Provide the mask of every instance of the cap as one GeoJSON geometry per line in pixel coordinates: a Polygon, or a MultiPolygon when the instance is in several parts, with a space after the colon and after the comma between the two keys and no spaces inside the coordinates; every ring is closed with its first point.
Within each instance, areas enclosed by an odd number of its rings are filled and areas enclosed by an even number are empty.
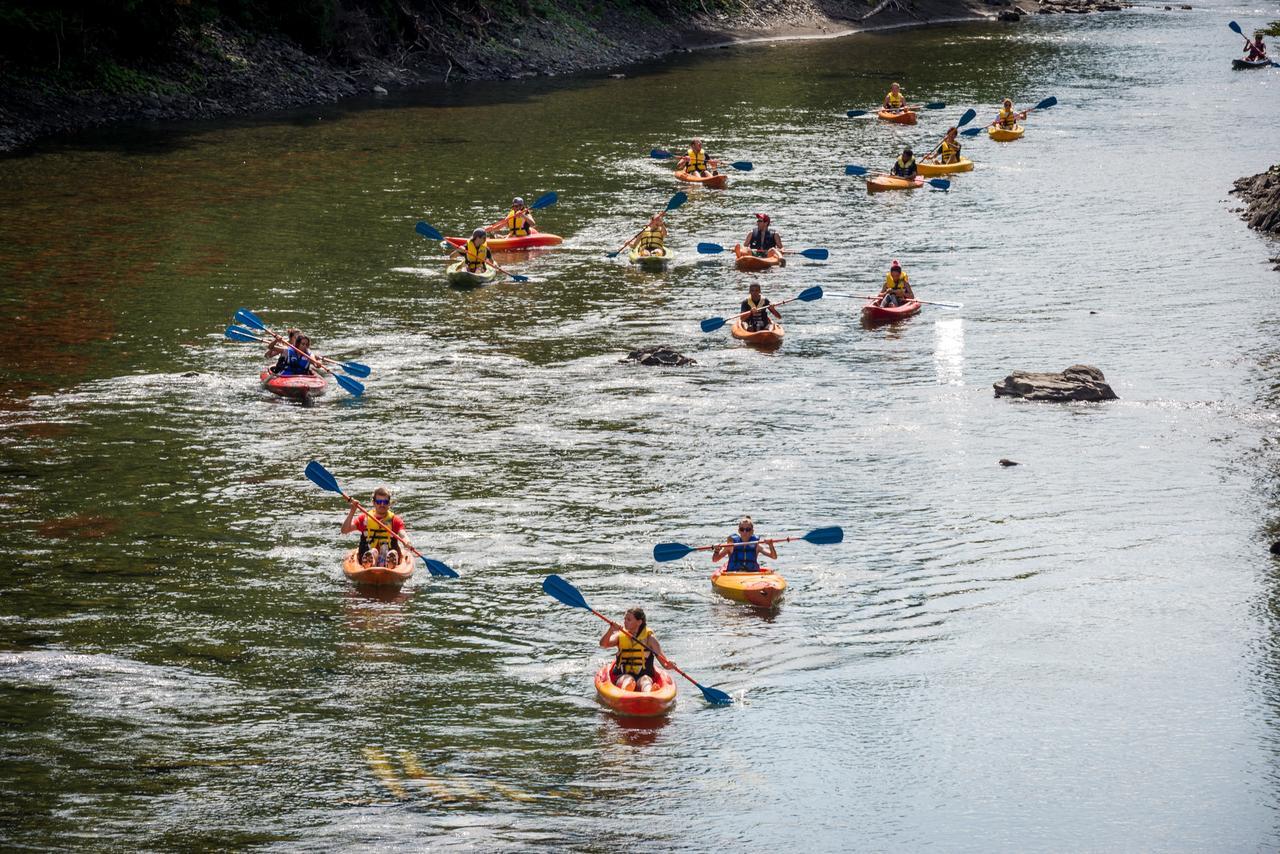
{"type": "Polygon", "coordinates": [[[770,222],[770,218],[767,214],[761,213],[756,213],[755,216],[757,221],[770,222]]]}
{"type": "Polygon", "coordinates": [[[891,269],[901,269],[900,262],[896,259],[894,259],[891,264],[891,269]]]}

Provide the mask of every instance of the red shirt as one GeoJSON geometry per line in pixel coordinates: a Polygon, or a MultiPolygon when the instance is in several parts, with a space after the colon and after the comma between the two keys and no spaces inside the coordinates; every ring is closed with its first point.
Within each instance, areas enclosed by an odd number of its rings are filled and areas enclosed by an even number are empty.
{"type": "MultiPolygon", "coordinates": [[[[404,534],[405,526],[401,518],[397,514],[393,519],[390,526],[392,531],[396,534],[404,534]]],[[[367,519],[364,515],[360,515],[354,522],[356,529],[362,532],[366,532],[367,528],[367,519]]]]}

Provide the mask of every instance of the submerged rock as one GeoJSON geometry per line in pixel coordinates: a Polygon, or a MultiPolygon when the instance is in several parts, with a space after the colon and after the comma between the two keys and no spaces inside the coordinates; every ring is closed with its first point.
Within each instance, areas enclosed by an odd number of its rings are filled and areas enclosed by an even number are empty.
{"type": "Polygon", "coordinates": [[[1015,461],[1005,458],[1001,458],[998,462],[1000,466],[1006,467],[1010,467],[1019,465],[1019,463],[1015,461]]]}
{"type": "Polygon", "coordinates": [[[621,360],[622,363],[631,362],[649,366],[681,366],[695,365],[696,361],[683,355],[666,345],[643,349],[631,352],[625,359],[621,360]]]}
{"type": "Polygon", "coordinates": [[[993,384],[996,397],[1004,396],[1019,397],[1029,400],[1057,402],[1076,401],[1100,401],[1117,399],[1116,394],[1106,382],[1103,373],[1095,367],[1084,365],[1074,365],[1059,373],[1014,371],[1002,381],[993,384]]]}

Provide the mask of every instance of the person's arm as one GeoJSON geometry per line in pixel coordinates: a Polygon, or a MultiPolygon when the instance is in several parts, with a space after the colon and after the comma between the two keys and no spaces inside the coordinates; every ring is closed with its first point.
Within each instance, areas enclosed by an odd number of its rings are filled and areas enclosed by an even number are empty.
{"type": "Polygon", "coordinates": [[[616,647],[618,644],[618,633],[619,629],[616,623],[610,622],[609,626],[602,636],[598,644],[602,648],[616,647]]]}
{"type": "Polygon", "coordinates": [[[914,299],[914,294],[911,286],[909,280],[905,284],[905,293],[906,297],[914,299]]]}
{"type": "Polygon", "coordinates": [[[682,155],[677,161],[676,165],[677,169],[683,169],[689,165],[689,157],[686,155],[682,155]]]}
{"type": "Polygon", "coordinates": [[[758,554],[762,552],[772,559],[777,559],[778,555],[777,554],[775,545],[771,542],[763,541],[759,545],[758,554]]]}
{"type": "Polygon", "coordinates": [[[731,552],[734,545],[732,539],[727,539],[725,544],[717,545],[711,555],[711,561],[717,562],[727,557],[731,552]]]}
{"type": "Polygon", "coordinates": [[[778,251],[780,253],[784,252],[783,242],[780,234],[775,231],[774,236],[775,247],[778,251]]]}
{"type": "Polygon", "coordinates": [[[777,308],[771,303],[767,305],[768,311],[772,313],[774,317],[780,320],[781,319],[781,315],[777,308]]]}
{"type": "Polygon", "coordinates": [[[348,534],[362,529],[356,524],[355,515],[359,512],[354,502],[349,499],[349,511],[342,525],[341,534],[348,534]]]}
{"type": "Polygon", "coordinates": [[[536,227],[536,221],[534,217],[526,210],[523,215],[526,221],[529,228],[533,228],[536,227]]]}

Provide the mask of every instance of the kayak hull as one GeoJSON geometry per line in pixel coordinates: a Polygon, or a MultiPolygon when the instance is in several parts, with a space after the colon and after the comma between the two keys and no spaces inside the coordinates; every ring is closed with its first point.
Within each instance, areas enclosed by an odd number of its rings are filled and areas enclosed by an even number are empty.
{"type": "Polygon", "coordinates": [[[882,110],[878,110],[878,116],[881,120],[897,124],[908,125],[915,125],[917,122],[917,115],[914,111],[908,110],[898,111],[882,110]]]}
{"type": "Polygon", "coordinates": [[[945,164],[930,162],[918,162],[917,167],[919,174],[927,177],[973,171],[973,162],[967,158],[961,157],[958,162],[945,164]]]}
{"type": "Polygon", "coordinates": [[[1232,68],[1236,70],[1240,70],[1266,68],[1271,66],[1271,60],[1266,60],[1250,61],[1242,59],[1234,59],[1232,62],[1232,68]]]}
{"type": "Polygon", "coordinates": [[[274,376],[268,371],[263,371],[260,376],[261,383],[267,390],[279,396],[291,399],[302,400],[323,395],[327,388],[327,379],[317,375],[274,376]]]}
{"type": "Polygon", "coordinates": [[[1025,130],[1021,125],[1017,125],[1012,129],[1007,129],[999,127],[989,127],[987,132],[990,138],[994,141],[1001,142],[1014,141],[1023,137],[1025,130]]]}
{"type": "Polygon", "coordinates": [[[492,283],[501,278],[503,274],[492,266],[486,266],[482,272],[478,273],[470,272],[465,269],[465,261],[459,261],[449,267],[447,271],[447,277],[450,284],[461,287],[476,287],[492,283]]]}
{"type": "Polygon", "coordinates": [[[862,319],[869,324],[879,324],[897,322],[915,314],[921,310],[922,304],[916,300],[909,300],[901,305],[894,307],[886,307],[878,305],[875,300],[870,300],[862,307],[862,319]]]}
{"type": "Polygon", "coordinates": [[[682,182],[701,185],[702,186],[715,189],[722,189],[727,187],[728,174],[715,174],[708,176],[700,176],[682,171],[678,171],[674,173],[677,180],[682,182]]]}
{"type": "MultiPolygon", "coordinates": [[[[535,248],[559,245],[563,242],[563,238],[553,234],[534,231],[528,235],[520,237],[490,238],[486,241],[486,245],[493,251],[517,251],[535,248]]],[[[467,238],[457,237],[446,237],[445,240],[454,247],[460,248],[465,245],[467,238]]]]}
{"type": "Polygon", "coordinates": [[[922,176],[917,175],[915,179],[908,179],[887,175],[880,175],[867,178],[867,189],[869,193],[897,190],[906,190],[915,189],[923,186],[924,180],[922,176]]]}
{"type": "Polygon", "coordinates": [[[594,681],[598,700],[604,705],[619,715],[635,717],[655,717],[667,714],[676,702],[676,687],[670,673],[655,664],[654,668],[656,676],[653,690],[648,692],[624,691],[615,686],[611,679],[612,662],[605,662],[596,673],[594,681]]]}
{"type": "Polygon", "coordinates": [[[638,250],[633,248],[629,251],[628,256],[630,263],[645,270],[654,271],[663,271],[671,264],[676,254],[669,249],[664,248],[661,254],[640,254],[638,250]]]}
{"type": "Polygon", "coordinates": [[[415,568],[415,560],[412,554],[402,551],[402,559],[396,567],[362,567],[357,559],[358,549],[352,549],[343,561],[344,575],[354,584],[364,587],[399,588],[412,576],[415,568]]]}
{"type": "Polygon", "coordinates": [[[742,323],[741,319],[737,319],[730,330],[733,337],[751,346],[765,350],[771,350],[779,348],[783,342],[785,332],[781,324],[776,319],[768,329],[757,331],[749,331],[742,323]]]}
{"type": "Polygon", "coordinates": [[[739,244],[734,247],[735,259],[735,265],[738,270],[751,272],[768,270],[783,265],[784,259],[780,256],[769,256],[761,257],[754,255],[752,251],[743,247],[739,244]]]}
{"type": "Polygon", "coordinates": [[[784,578],[765,567],[763,572],[726,572],[721,569],[716,570],[711,577],[713,591],[728,599],[761,608],[770,609],[777,607],[784,596],[787,584],[784,578]]]}

